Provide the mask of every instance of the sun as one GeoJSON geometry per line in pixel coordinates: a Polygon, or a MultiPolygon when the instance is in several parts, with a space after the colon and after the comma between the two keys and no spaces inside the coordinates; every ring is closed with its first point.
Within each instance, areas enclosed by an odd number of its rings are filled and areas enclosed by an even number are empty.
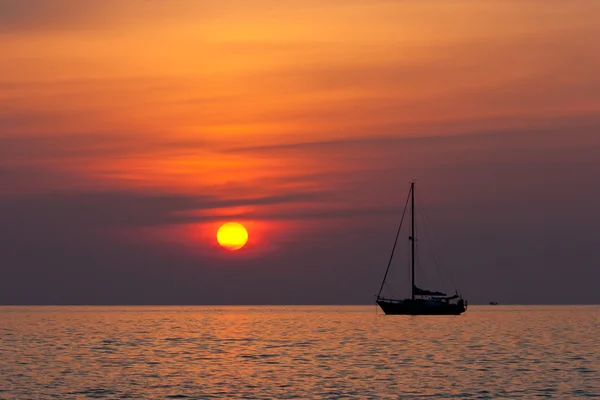
{"type": "Polygon", "coordinates": [[[238,250],[245,246],[248,240],[248,233],[246,229],[242,224],[235,222],[229,222],[222,225],[219,229],[217,233],[217,240],[220,245],[224,248],[228,250],[238,250]]]}

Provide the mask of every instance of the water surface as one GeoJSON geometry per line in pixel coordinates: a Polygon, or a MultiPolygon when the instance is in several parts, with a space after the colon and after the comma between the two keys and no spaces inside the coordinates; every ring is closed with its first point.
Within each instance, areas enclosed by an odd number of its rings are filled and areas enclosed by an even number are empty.
{"type": "Polygon", "coordinates": [[[463,316],[382,316],[375,306],[308,307],[302,306],[254,307],[0,307],[0,399],[59,398],[63,399],[100,398],[112,399],[219,398],[518,398],[549,397],[555,398],[600,397],[600,306],[472,306],[463,316]]]}

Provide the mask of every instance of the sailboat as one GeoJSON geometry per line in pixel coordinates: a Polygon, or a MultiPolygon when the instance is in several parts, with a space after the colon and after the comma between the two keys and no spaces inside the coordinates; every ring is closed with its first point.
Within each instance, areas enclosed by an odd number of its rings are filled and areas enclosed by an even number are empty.
{"type": "Polygon", "coordinates": [[[376,302],[386,315],[459,315],[466,311],[467,307],[467,303],[460,294],[450,295],[439,291],[435,291],[419,288],[415,283],[415,183],[411,182],[409,192],[390,258],[379,292],[376,299],[376,302]],[[388,275],[398,240],[404,218],[409,201],[411,202],[411,233],[409,237],[411,252],[411,298],[399,299],[386,298],[381,295],[388,275]]]}

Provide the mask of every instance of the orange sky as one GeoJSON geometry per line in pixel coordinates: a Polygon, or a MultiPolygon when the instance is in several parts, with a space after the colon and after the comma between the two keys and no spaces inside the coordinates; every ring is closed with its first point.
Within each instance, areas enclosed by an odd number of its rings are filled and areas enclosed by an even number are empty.
{"type": "Polygon", "coordinates": [[[3,51],[0,100],[4,122],[3,136],[60,137],[60,145],[50,139],[48,157],[37,157],[35,161],[117,186],[155,186],[187,191],[194,186],[218,186],[225,182],[245,183],[290,174],[319,172],[336,166],[335,160],[265,157],[257,153],[223,154],[225,148],[381,136],[439,135],[487,129],[492,118],[495,128],[517,124],[530,117],[533,126],[550,117],[597,113],[600,58],[592,43],[600,28],[600,4],[590,1],[556,2],[448,2],[340,1],[330,4],[314,1],[265,1],[183,2],[168,5],[162,2],[104,2],[100,5],[57,1],[56,7],[44,7],[41,1],[12,6],[15,17],[0,37],[3,51]],[[60,147],[73,152],[68,160],[52,154],[51,148],[60,147]]]}
{"type": "Polygon", "coordinates": [[[325,189],[300,176],[353,170],[344,159],[287,152],[286,156],[261,151],[265,146],[380,137],[402,137],[457,134],[509,127],[533,127],[548,124],[547,119],[593,114],[599,111],[600,56],[589,39],[600,32],[600,5],[592,1],[558,2],[445,2],[341,1],[326,5],[316,1],[261,1],[196,2],[185,1],[167,5],[162,2],[104,2],[100,5],[58,1],[53,8],[36,1],[16,4],[7,12],[8,28],[0,37],[4,61],[0,66],[3,128],[0,135],[41,143],[38,150],[22,156],[6,150],[5,163],[36,163],[72,176],[63,184],[103,187],[165,189],[188,193],[200,190],[258,196],[284,193],[288,189],[325,189]],[[229,151],[245,147],[258,148],[253,151],[229,151]]]}
{"type": "MultiPolygon", "coordinates": [[[[497,203],[513,201],[509,193],[529,193],[524,197],[541,201],[556,195],[548,190],[594,171],[599,140],[600,72],[600,2],[588,0],[560,1],[461,1],[311,0],[145,1],[0,0],[0,199],[26,198],[89,202],[107,213],[122,212],[108,227],[176,225],[175,230],[205,226],[212,234],[216,222],[234,217],[252,224],[255,240],[272,243],[303,239],[337,226],[335,222],[318,225],[322,218],[375,226],[377,222],[352,219],[394,214],[409,179],[421,179],[432,203],[447,210],[464,201],[489,206],[482,214],[495,216],[497,203]],[[477,188],[466,197],[452,190],[467,181],[477,188]],[[130,200],[132,210],[118,208],[130,200]]],[[[66,218],[106,226],[91,213],[66,218]]],[[[393,230],[394,221],[386,220],[382,236],[393,230]]],[[[541,208],[532,206],[525,214],[538,216],[541,208]]]]}

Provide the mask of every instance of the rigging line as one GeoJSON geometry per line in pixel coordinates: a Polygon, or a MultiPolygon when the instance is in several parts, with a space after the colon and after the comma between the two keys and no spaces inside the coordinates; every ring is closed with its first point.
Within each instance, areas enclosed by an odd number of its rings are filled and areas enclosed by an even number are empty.
{"type": "Polygon", "coordinates": [[[389,292],[392,298],[399,298],[399,296],[397,294],[390,285],[386,282],[385,287],[389,292]]]}
{"type": "MultiPolygon", "coordinates": [[[[420,239],[418,239],[420,234],[418,207],[415,212],[416,217],[415,218],[415,225],[414,229],[415,233],[414,237],[415,243],[415,262],[417,270],[420,272],[422,277],[423,277],[422,281],[426,283],[427,276],[427,272],[424,268],[421,257],[420,244],[420,239]]],[[[418,201],[415,203],[418,204],[418,201]]],[[[417,197],[418,199],[418,194],[417,197]]]]}
{"type": "MultiPolygon", "coordinates": [[[[410,251],[406,251],[406,266],[407,266],[405,270],[405,277],[409,283],[411,280],[411,256],[410,251]]],[[[412,288],[411,291],[412,293],[412,288]]]]}
{"type": "MultiPolygon", "coordinates": [[[[425,269],[424,264],[426,264],[420,261],[422,261],[420,257],[421,253],[420,248],[420,240],[416,240],[417,251],[416,255],[418,258],[418,263],[419,271],[421,271],[423,276],[422,282],[425,287],[429,286],[430,284],[429,280],[430,278],[428,271],[425,269]]],[[[419,204],[420,200],[418,200],[417,203],[418,206],[417,211],[418,211],[417,216],[417,220],[421,222],[420,226],[421,225],[425,225],[423,219],[421,215],[422,211],[421,207],[419,204]]],[[[420,195],[417,195],[417,199],[420,199],[420,195]]],[[[416,233],[415,235],[417,238],[418,236],[416,233]]],[[[417,229],[415,226],[415,230],[417,229]]],[[[420,233],[420,227],[419,230],[420,233]]]]}
{"type": "Polygon", "coordinates": [[[378,297],[381,295],[381,291],[382,291],[390,268],[394,253],[398,240],[398,239],[402,225],[406,212],[406,211],[412,190],[412,186],[411,185],[411,190],[409,191],[403,212],[399,227],[397,233],[392,251],[386,270],[379,292],[378,297]]]}
{"type": "Polygon", "coordinates": [[[384,295],[385,298],[385,293],[386,293],[393,298],[399,298],[398,294],[395,290],[394,286],[392,285],[387,281],[384,284],[384,289],[383,287],[382,293],[385,292],[384,295]]]}
{"type": "Polygon", "coordinates": [[[439,264],[437,261],[435,248],[433,245],[434,242],[430,234],[426,221],[428,222],[428,218],[422,201],[419,201],[420,205],[420,210],[423,216],[423,222],[424,230],[429,242],[431,243],[431,249],[432,257],[437,273],[438,277],[443,288],[445,289],[445,285],[444,283],[443,276],[441,273],[439,264]]]}
{"type": "MultiPolygon", "coordinates": [[[[430,222],[426,212],[422,201],[420,201],[421,210],[423,214],[425,231],[429,241],[432,243],[431,250],[432,248],[432,255],[435,266],[443,288],[445,287],[443,277],[441,273],[440,268],[438,261],[439,257],[436,257],[437,252],[433,244],[434,243],[433,236],[433,232],[430,236],[429,230],[425,221],[430,222]]],[[[453,274],[450,272],[450,279],[455,290],[456,287],[453,274]]]]}
{"type": "Polygon", "coordinates": [[[422,266],[420,257],[419,240],[417,239],[419,236],[420,231],[417,229],[418,215],[415,219],[414,235],[413,239],[415,243],[415,264],[418,271],[422,273],[422,276],[425,276],[425,272],[422,266]]]}
{"type": "MultiPolygon", "coordinates": [[[[422,279],[420,279],[422,286],[420,287],[425,287],[429,286],[430,277],[427,270],[425,268],[424,263],[421,258],[420,241],[418,238],[421,229],[416,227],[421,224],[415,224],[415,261],[417,269],[421,274],[422,279]]],[[[422,219],[418,213],[416,213],[416,223],[422,219]]],[[[418,207],[416,211],[421,211],[418,207]]],[[[417,200],[419,197],[417,194],[417,200]]],[[[414,284],[418,287],[418,285],[414,284]]]]}

